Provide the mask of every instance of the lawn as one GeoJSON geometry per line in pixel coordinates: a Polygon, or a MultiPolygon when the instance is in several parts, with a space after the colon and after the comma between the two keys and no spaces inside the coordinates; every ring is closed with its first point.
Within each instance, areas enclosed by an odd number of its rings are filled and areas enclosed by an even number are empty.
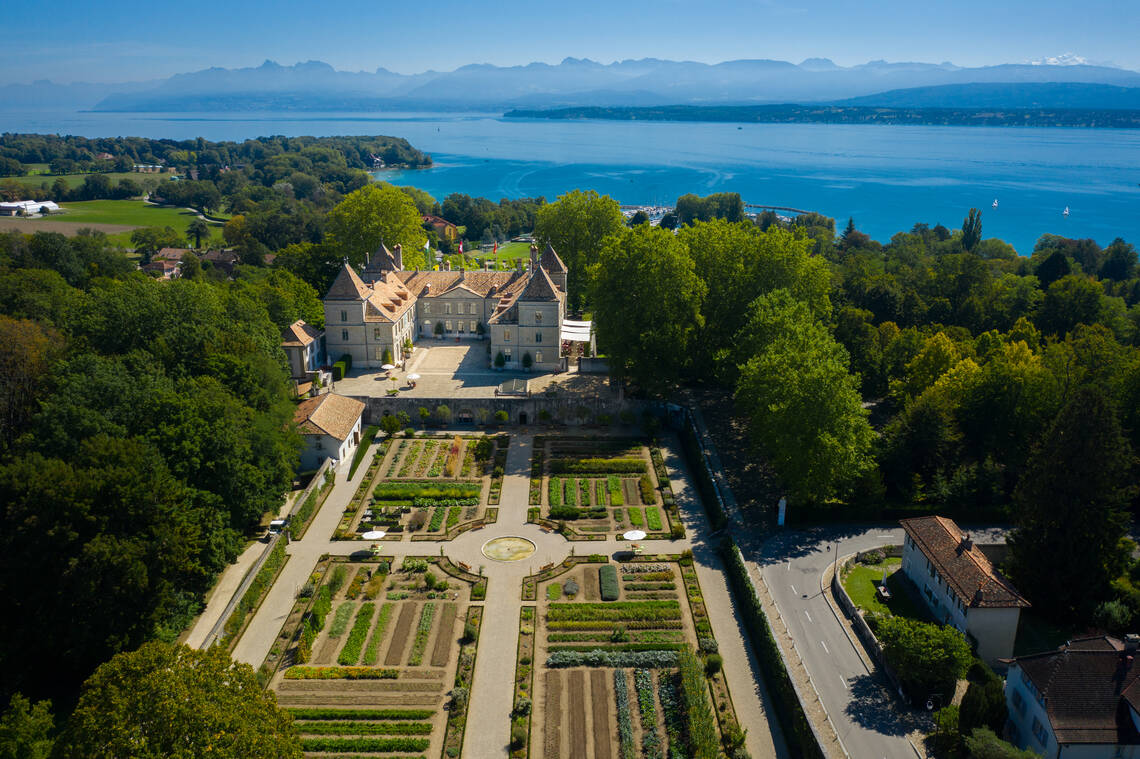
{"type": "Polygon", "coordinates": [[[898,616],[927,621],[928,615],[912,601],[905,584],[906,580],[902,572],[900,559],[888,559],[881,564],[875,565],[855,564],[844,579],[843,584],[855,605],[864,611],[898,616]],[[879,598],[876,589],[882,580],[884,569],[887,570],[887,586],[892,595],[890,601],[884,602],[879,598]]]}
{"type": "MultiPolygon", "coordinates": [[[[66,182],[69,190],[82,185],[87,177],[93,174],[79,174],[55,175],[44,173],[9,178],[26,187],[39,188],[43,186],[50,188],[56,180],[62,178],[66,182]]],[[[117,184],[120,180],[129,178],[141,184],[142,180],[149,176],[163,176],[161,175],[150,175],[131,172],[109,172],[104,174],[113,184],[117,184]]]]}
{"type": "MultiPolygon", "coordinates": [[[[74,223],[78,226],[86,225],[109,224],[137,227],[170,227],[183,234],[195,216],[193,212],[178,208],[149,205],[140,200],[94,200],[62,204],[63,213],[49,217],[52,222],[74,223]]],[[[125,246],[131,245],[129,232],[109,235],[113,242],[125,246]]],[[[211,224],[213,231],[212,244],[221,244],[221,224],[211,224]]],[[[33,226],[28,233],[35,231],[33,226]]],[[[31,220],[32,225],[38,220],[31,220]]]]}

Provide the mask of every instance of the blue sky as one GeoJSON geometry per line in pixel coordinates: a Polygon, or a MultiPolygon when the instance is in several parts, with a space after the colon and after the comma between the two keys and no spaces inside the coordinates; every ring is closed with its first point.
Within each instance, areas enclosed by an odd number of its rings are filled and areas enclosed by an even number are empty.
{"type": "Polygon", "coordinates": [[[1117,0],[862,0],[572,0],[568,2],[438,0],[430,3],[353,0],[320,3],[289,0],[198,0],[189,4],[164,0],[54,0],[49,3],[9,2],[0,16],[5,45],[0,49],[0,84],[48,78],[59,82],[144,80],[212,66],[235,67],[257,65],[267,58],[286,64],[315,58],[343,70],[372,70],[380,66],[403,73],[452,69],[466,63],[521,64],[536,60],[554,63],[568,56],[600,60],[649,57],[716,62],[739,58],[772,58],[797,62],[807,57],[828,57],[845,66],[871,60],[949,62],[967,66],[1028,61],[1067,53],[1140,70],[1140,49],[1132,39],[1140,24],[1140,2],[1117,0]]]}

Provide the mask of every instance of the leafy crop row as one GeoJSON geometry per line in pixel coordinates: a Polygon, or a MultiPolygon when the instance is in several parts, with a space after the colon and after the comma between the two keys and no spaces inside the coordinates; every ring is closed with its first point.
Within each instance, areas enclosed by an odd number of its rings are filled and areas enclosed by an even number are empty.
{"type": "Polygon", "coordinates": [[[346,642],[338,657],[338,663],[342,665],[352,665],[357,664],[371,624],[372,616],[375,610],[375,604],[370,602],[364,602],[357,612],[353,625],[346,642]]]}
{"type": "Polygon", "coordinates": [[[610,506],[619,507],[624,505],[624,499],[621,487],[621,482],[620,478],[614,475],[607,476],[607,487],[609,492],[610,502],[610,506]]]}
{"type": "Polygon", "coordinates": [[[432,730],[432,724],[425,722],[344,722],[322,721],[310,723],[294,723],[298,733],[309,735],[429,735],[432,730]]]}
{"type": "Polygon", "coordinates": [[[613,565],[607,564],[602,566],[598,569],[601,597],[603,601],[617,601],[620,595],[620,588],[616,569],[613,565]]]}
{"type": "Polygon", "coordinates": [[[378,484],[375,489],[373,495],[374,500],[381,501],[414,499],[418,497],[423,498],[464,498],[479,497],[481,489],[481,483],[475,482],[450,482],[446,483],[436,482],[409,481],[405,482],[383,482],[378,484]]]}
{"type": "Polygon", "coordinates": [[[667,668],[677,666],[678,652],[661,650],[645,651],[615,651],[600,649],[579,651],[554,651],[547,659],[546,666],[559,668],[585,666],[667,668]]]}
{"type": "Polygon", "coordinates": [[[329,631],[329,637],[334,638],[338,638],[346,632],[355,604],[349,601],[345,601],[340,604],[337,609],[329,631]]]}
{"type": "Polygon", "coordinates": [[[681,609],[678,601],[663,600],[657,601],[595,603],[563,603],[551,604],[547,609],[548,619],[552,621],[583,621],[587,620],[634,621],[653,621],[675,619],[681,619],[681,609]]]}
{"type": "Polygon", "coordinates": [[[654,506],[645,508],[645,513],[647,525],[650,531],[658,531],[662,530],[662,521],[659,507],[654,506]]]}
{"type": "Polygon", "coordinates": [[[357,680],[382,679],[398,679],[399,671],[395,669],[385,669],[355,666],[347,667],[321,666],[294,666],[285,671],[285,679],[316,680],[334,680],[338,679],[357,680]]]}
{"type": "Polygon", "coordinates": [[[402,753],[425,751],[429,745],[429,739],[421,738],[397,737],[399,738],[314,738],[301,740],[302,748],[305,752],[342,752],[346,751],[402,753]]]}
{"type": "Polygon", "coordinates": [[[436,604],[429,602],[424,604],[408,662],[409,666],[417,666],[421,664],[423,655],[432,627],[436,604]]]}
{"type": "Polygon", "coordinates": [[[639,458],[617,458],[613,459],[591,458],[583,459],[551,459],[550,469],[553,474],[623,474],[644,473],[647,469],[645,461],[639,458]]]}
{"type": "Polygon", "coordinates": [[[648,620],[632,618],[623,620],[598,619],[588,620],[564,620],[548,622],[547,627],[551,630],[611,630],[613,621],[619,621],[630,630],[647,630],[682,629],[682,622],[680,618],[672,619],[666,619],[648,620]]]}
{"type": "Polygon", "coordinates": [[[438,531],[442,526],[447,513],[445,508],[441,507],[438,507],[434,509],[428,528],[429,531],[438,531]]]}
{"type": "Polygon", "coordinates": [[[303,720],[428,720],[435,714],[435,710],[427,709],[342,709],[299,707],[287,709],[294,719],[303,720]]]}
{"type": "Polygon", "coordinates": [[[654,693],[652,672],[646,669],[636,669],[634,675],[635,685],[638,700],[642,731],[642,747],[645,759],[662,759],[661,742],[657,727],[657,713],[654,693]]]}
{"type": "Polygon", "coordinates": [[[391,616],[392,610],[395,607],[390,603],[384,603],[381,608],[379,615],[370,640],[364,654],[363,661],[364,665],[373,665],[377,662],[380,648],[383,642],[386,628],[391,616]]]}
{"type": "Polygon", "coordinates": [[[625,671],[621,669],[615,669],[614,673],[615,695],[619,734],[619,751],[620,759],[634,759],[635,749],[633,738],[632,724],[626,675],[625,671]]]}

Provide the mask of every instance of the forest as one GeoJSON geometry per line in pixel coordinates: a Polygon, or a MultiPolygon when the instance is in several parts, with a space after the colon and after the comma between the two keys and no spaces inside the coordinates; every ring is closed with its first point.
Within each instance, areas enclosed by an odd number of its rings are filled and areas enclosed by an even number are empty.
{"type": "Polygon", "coordinates": [[[0,235],[0,320],[5,338],[0,354],[0,451],[0,500],[4,505],[4,529],[0,531],[0,574],[9,622],[0,629],[0,669],[4,671],[2,699],[19,690],[32,699],[49,697],[65,712],[86,676],[114,655],[153,639],[174,641],[197,612],[217,573],[231,563],[264,513],[278,508],[293,478],[300,441],[292,426],[291,389],[280,344],[280,329],[296,319],[320,320],[321,308],[315,290],[288,272],[240,266],[232,282],[193,277],[165,283],[147,277],[99,232],[68,238],[52,233],[0,235]]]}

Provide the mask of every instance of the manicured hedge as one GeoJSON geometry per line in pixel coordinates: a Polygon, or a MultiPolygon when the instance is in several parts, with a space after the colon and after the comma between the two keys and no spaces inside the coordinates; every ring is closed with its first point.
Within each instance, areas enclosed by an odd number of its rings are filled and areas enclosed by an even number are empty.
{"type": "Polygon", "coordinates": [[[549,509],[549,515],[550,519],[555,520],[600,519],[606,517],[606,511],[604,508],[592,509],[582,509],[572,506],[556,506],[549,509]]]}
{"type": "Polygon", "coordinates": [[[654,504],[656,501],[655,492],[651,480],[647,474],[643,474],[639,480],[639,486],[641,499],[644,504],[654,504]]]}
{"type": "Polygon", "coordinates": [[[565,621],[596,621],[600,620],[615,621],[652,621],[682,619],[679,601],[673,600],[593,603],[552,603],[547,610],[547,617],[550,622],[565,621]]]}
{"type": "Polygon", "coordinates": [[[686,424],[682,426],[680,436],[688,470],[694,474],[701,502],[706,511],[713,529],[720,530],[727,524],[727,517],[717,496],[717,490],[706,464],[704,454],[695,429],[695,424],[690,413],[686,424]]]}
{"type": "Polygon", "coordinates": [[[591,458],[583,459],[552,459],[550,463],[551,474],[640,474],[645,473],[647,469],[646,462],[639,458],[623,458],[613,459],[591,458]]]}
{"type": "Polygon", "coordinates": [[[617,601],[620,596],[620,589],[617,572],[615,567],[607,564],[598,568],[601,597],[603,601],[617,601]]]}
{"type": "Polygon", "coordinates": [[[785,734],[795,736],[795,740],[788,740],[787,744],[794,757],[802,759],[824,759],[824,754],[808,721],[786,668],[779,648],[771,633],[767,620],[739,549],[731,538],[722,544],[720,551],[724,560],[730,587],[739,607],[742,618],[766,681],[774,696],[775,711],[785,734]]]}
{"type": "Polygon", "coordinates": [[[252,613],[263,595],[268,589],[280,568],[284,564],[286,557],[285,551],[286,543],[284,539],[279,538],[262,566],[224,625],[224,636],[228,640],[238,633],[248,615],[252,613]]]}
{"type": "Polygon", "coordinates": [[[419,498],[452,499],[479,498],[482,486],[479,482],[459,482],[451,483],[411,481],[403,482],[383,482],[378,484],[373,493],[373,500],[378,501],[400,501],[419,498]]]}
{"type": "Polygon", "coordinates": [[[333,380],[338,381],[342,380],[347,371],[347,365],[342,361],[337,361],[332,366],[333,380]]]}

